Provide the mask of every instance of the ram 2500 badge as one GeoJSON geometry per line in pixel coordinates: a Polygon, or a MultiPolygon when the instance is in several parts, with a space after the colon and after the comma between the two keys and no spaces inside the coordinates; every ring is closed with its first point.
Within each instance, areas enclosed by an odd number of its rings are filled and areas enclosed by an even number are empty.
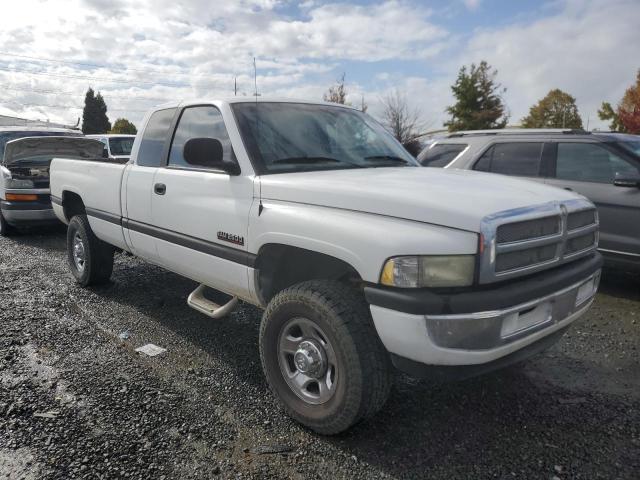
{"type": "Polygon", "coordinates": [[[147,114],[127,165],[89,161],[54,159],[51,168],[52,201],[56,215],[68,225],[68,264],[77,281],[84,286],[108,281],[112,272],[114,250],[122,249],[202,284],[188,297],[188,304],[213,318],[222,318],[241,300],[265,308],[259,338],[262,367],[272,391],[292,418],[322,434],[335,434],[374,414],[383,406],[391,386],[392,365],[414,376],[463,377],[482,373],[527,357],[556,342],[567,328],[589,308],[598,285],[602,257],[597,253],[598,219],[593,203],[574,193],[526,181],[473,172],[416,168],[417,162],[371,117],[354,109],[333,104],[277,100],[233,99],[166,104],[147,114]],[[230,295],[229,301],[219,306],[206,297],[206,286],[230,295]]]}

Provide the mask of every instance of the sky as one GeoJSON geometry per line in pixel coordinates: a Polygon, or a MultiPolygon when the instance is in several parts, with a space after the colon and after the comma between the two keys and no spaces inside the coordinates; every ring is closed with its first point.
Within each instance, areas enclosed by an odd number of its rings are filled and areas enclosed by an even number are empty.
{"type": "Polygon", "coordinates": [[[254,94],[254,57],[256,61],[258,92],[264,96],[318,99],[344,72],[349,102],[358,107],[364,98],[372,115],[380,118],[382,98],[398,90],[420,114],[423,131],[440,129],[447,118],[446,107],[452,104],[451,86],[461,66],[485,60],[498,71],[497,80],[507,90],[503,95],[513,125],[517,125],[530,108],[550,90],[558,87],[574,96],[586,128],[608,128],[596,115],[602,100],[616,104],[633,81],[640,66],[640,27],[640,0],[569,0],[531,1],[465,0],[433,1],[401,0],[303,1],[281,0],[25,0],[5,2],[0,20],[0,114],[74,124],[81,115],[85,92],[89,86],[102,93],[107,103],[110,121],[123,116],[139,125],[146,109],[173,100],[233,96],[235,81],[238,96],[254,94]]]}

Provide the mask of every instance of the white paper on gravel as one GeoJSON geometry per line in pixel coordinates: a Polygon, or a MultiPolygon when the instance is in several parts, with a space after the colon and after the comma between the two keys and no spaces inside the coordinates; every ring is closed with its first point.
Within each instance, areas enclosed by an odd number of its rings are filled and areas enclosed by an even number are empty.
{"type": "Polygon", "coordinates": [[[136,348],[135,351],[139,353],[143,353],[149,356],[156,356],[164,352],[166,352],[166,349],[156,345],[150,343],[143,346],[136,348]]]}

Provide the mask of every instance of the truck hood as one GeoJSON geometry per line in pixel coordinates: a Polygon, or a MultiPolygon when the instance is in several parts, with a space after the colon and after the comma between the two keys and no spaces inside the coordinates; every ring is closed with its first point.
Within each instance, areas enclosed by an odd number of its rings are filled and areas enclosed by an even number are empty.
{"type": "Polygon", "coordinates": [[[400,167],[339,170],[266,175],[261,177],[261,198],[344,209],[401,218],[475,232],[479,232],[481,220],[488,215],[502,211],[546,203],[581,198],[577,194],[539,183],[496,174],[450,169],[400,167]]]}
{"type": "Polygon", "coordinates": [[[81,137],[63,136],[42,136],[38,137],[25,137],[6,142],[3,160],[3,166],[35,166],[48,164],[52,158],[56,157],[74,159],[92,159],[101,157],[104,146],[100,141],[81,137]]]}

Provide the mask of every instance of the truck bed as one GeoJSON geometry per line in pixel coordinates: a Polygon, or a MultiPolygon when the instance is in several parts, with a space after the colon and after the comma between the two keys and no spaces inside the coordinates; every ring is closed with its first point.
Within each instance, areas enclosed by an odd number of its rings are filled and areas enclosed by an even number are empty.
{"type": "Polygon", "coordinates": [[[66,224],[70,219],[65,216],[61,203],[65,195],[76,194],[82,199],[91,227],[101,239],[121,248],[127,249],[122,229],[118,221],[122,216],[122,207],[121,192],[122,178],[128,165],[104,161],[78,160],[55,158],[51,162],[50,175],[51,194],[55,213],[66,224]]]}

